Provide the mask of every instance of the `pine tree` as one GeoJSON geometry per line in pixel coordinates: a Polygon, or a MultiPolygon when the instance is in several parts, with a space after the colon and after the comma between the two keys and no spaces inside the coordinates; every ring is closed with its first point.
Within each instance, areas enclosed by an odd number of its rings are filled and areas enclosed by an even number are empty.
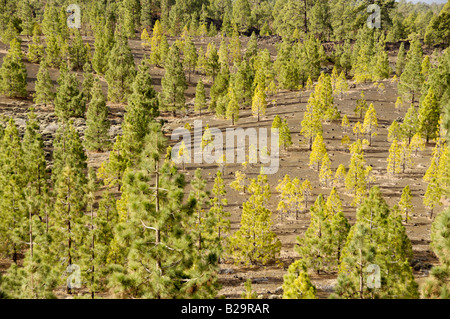
{"type": "Polygon", "coordinates": [[[378,126],[377,115],[376,117],[376,112],[372,103],[371,103],[366,113],[364,118],[363,129],[364,132],[369,135],[369,146],[373,145],[372,144],[372,137],[378,135],[376,134],[378,133],[374,132],[378,126]]]}
{"type": "Polygon", "coordinates": [[[197,84],[195,98],[194,107],[194,109],[197,113],[198,111],[201,117],[201,110],[206,108],[206,95],[204,85],[202,79],[199,79],[198,83],[197,84]]]}
{"type": "Polygon", "coordinates": [[[342,71],[340,75],[337,79],[336,85],[334,93],[339,95],[339,99],[342,100],[343,96],[344,93],[348,92],[349,89],[347,81],[343,71],[342,71]]]}
{"type": "Polygon", "coordinates": [[[397,140],[402,138],[402,133],[400,125],[398,124],[396,120],[394,120],[388,129],[388,141],[392,142],[394,139],[398,139],[397,140]]]}
{"type": "Polygon", "coordinates": [[[228,218],[231,214],[223,209],[228,203],[226,196],[226,192],[223,178],[222,177],[222,172],[218,171],[214,180],[214,184],[212,190],[213,197],[210,201],[211,206],[209,212],[209,214],[214,216],[218,221],[214,224],[214,233],[217,237],[220,244],[225,237],[230,232],[230,221],[228,218]]]}
{"type": "Polygon", "coordinates": [[[434,94],[433,89],[430,88],[418,111],[418,132],[425,138],[427,143],[431,137],[431,139],[435,138],[437,133],[440,111],[439,105],[434,94]]]}
{"type": "Polygon", "coordinates": [[[359,118],[361,119],[363,115],[363,114],[367,109],[367,103],[364,97],[364,91],[361,91],[361,98],[357,100],[357,104],[354,111],[356,115],[357,114],[359,113],[359,118]]]}
{"type": "Polygon", "coordinates": [[[330,238],[329,244],[330,246],[330,252],[328,258],[328,262],[330,263],[330,267],[335,268],[339,268],[341,261],[342,252],[345,246],[350,228],[350,224],[342,211],[339,211],[333,215],[330,220],[330,227],[326,230],[330,233],[326,235],[330,238]]]}
{"type": "Polygon", "coordinates": [[[388,53],[385,50],[385,40],[384,35],[382,35],[379,40],[377,44],[376,53],[375,57],[376,61],[372,72],[373,76],[373,80],[377,81],[380,80],[388,78],[391,72],[391,69],[389,65],[388,53]]]}
{"type": "Polygon", "coordinates": [[[430,245],[439,260],[439,265],[434,266],[431,270],[431,279],[428,279],[422,287],[422,291],[421,292],[422,298],[435,298],[448,299],[450,291],[450,287],[448,282],[449,274],[449,263],[450,263],[448,255],[449,247],[449,234],[448,234],[450,215],[450,209],[447,209],[437,215],[435,220],[432,224],[431,229],[431,243],[430,245]]]}
{"type": "Polygon", "coordinates": [[[423,151],[425,147],[425,143],[423,139],[418,132],[412,137],[410,144],[410,147],[413,152],[414,150],[414,156],[418,157],[417,156],[418,150],[422,150],[423,151]]]}
{"type": "Polygon", "coordinates": [[[300,132],[303,136],[309,140],[309,150],[312,150],[313,139],[322,131],[322,126],[319,115],[316,110],[314,106],[314,95],[312,94],[308,101],[306,112],[304,113],[304,117],[301,123],[302,128],[300,132]]]}
{"type": "Polygon", "coordinates": [[[108,55],[108,65],[105,73],[105,77],[108,84],[108,99],[112,102],[124,102],[132,92],[132,85],[136,73],[134,59],[129,46],[127,39],[119,35],[116,36],[114,45],[108,55]]]}
{"type": "Polygon", "coordinates": [[[266,99],[266,95],[264,89],[261,85],[258,85],[255,90],[254,95],[252,101],[252,111],[254,117],[256,115],[258,123],[260,120],[260,115],[265,115],[266,111],[267,104],[266,99]]]}
{"type": "Polygon", "coordinates": [[[229,102],[228,103],[226,107],[226,115],[227,119],[231,119],[232,123],[232,125],[235,125],[239,119],[239,106],[237,97],[234,90],[232,86],[230,86],[228,90],[228,92],[227,97],[229,102]]]}
{"type": "Polygon", "coordinates": [[[400,77],[400,81],[398,87],[399,93],[405,96],[410,98],[411,103],[414,103],[418,94],[419,94],[424,80],[423,76],[421,72],[421,64],[423,55],[420,40],[416,39],[412,41],[410,49],[407,54],[405,68],[403,72],[400,77]]]}
{"type": "MultiPolygon", "coordinates": [[[[68,266],[80,263],[82,262],[82,251],[85,244],[84,239],[86,235],[86,230],[84,224],[85,190],[86,180],[82,172],[78,171],[78,168],[67,163],[62,169],[57,177],[55,193],[56,195],[56,200],[52,217],[54,221],[52,231],[55,236],[54,249],[58,255],[66,258],[68,266]]],[[[69,285],[66,292],[71,293],[72,289],[69,285]]]]}
{"type": "Polygon", "coordinates": [[[98,178],[103,179],[106,186],[112,187],[117,185],[119,191],[122,185],[122,179],[123,175],[127,168],[130,164],[126,151],[122,136],[118,135],[116,139],[112,149],[109,154],[109,158],[107,162],[103,162],[100,167],[98,171],[98,178]]]}
{"type": "Polygon", "coordinates": [[[75,73],[69,73],[61,76],[58,80],[59,86],[57,89],[56,96],[54,101],[55,109],[55,113],[59,119],[67,119],[70,117],[83,117],[85,112],[86,105],[82,93],[79,89],[80,85],[75,73]]]}
{"type": "Polygon", "coordinates": [[[83,67],[83,73],[82,92],[84,100],[84,103],[87,105],[91,102],[92,96],[91,92],[93,88],[94,84],[94,76],[92,72],[92,68],[89,62],[86,62],[84,66],[83,67]]]}
{"type": "Polygon", "coordinates": [[[29,61],[35,63],[39,63],[44,56],[44,47],[42,43],[41,36],[41,30],[39,25],[35,24],[33,28],[33,34],[32,43],[28,45],[28,52],[27,57],[29,61]]]}
{"type": "Polygon", "coordinates": [[[398,96],[396,101],[395,104],[395,108],[396,110],[400,110],[402,108],[403,104],[403,100],[401,96],[398,96]]]}
{"type": "Polygon", "coordinates": [[[399,49],[396,62],[396,68],[395,74],[396,72],[397,77],[400,77],[405,67],[406,61],[406,52],[404,47],[404,43],[402,42],[399,49]]]}
{"type": "Polygon", "coordinates": [[[248,278],[244,284],[245,290],[246,291],[242,293],[241,296],[242,299],[257,299],[258,295],[257,293],[253,291],[251,283],[252,282],[250,278],[248,278]]]}
{"type": "Polygon", "coordinates": [[[395,296],[405,298],[418,298],[417,287],[408,261],[412,256],[412,247],[400,218],[393,215],[383,198],[378,187],[372,187],[368,197],[357,211],[357,220],[350,230],[347,241],[342,254],[336,289],[331,297],[338,298],[359,298],[363,299],[372,298],[391,298],[395,296]],[[378,272],[375,268],[375,273],[371,273],[372,264],[378,265],[378,272]],[[379,276],[379,284],[374,276],[379,276]]]}
{"type": "Polygon", "coordinates": [[[236,179],[232,182],[231,182],[229,186],[236,191],[245,193],[245,191],[246,181],[245,183],[246,174],[245,174],[238,170],[238,171],[235,172],[235,177],[236,179]]]}
{"type": "Polygon", "coordinates": [[[321,270],[325,270],[327,267],[326,263],[328,258],[329,251],[327,245],[329,238],[326,237],[327,233],[326,229],[330,227],[329,220],[329,212],[328,212],[322,195],[320,193],[310,210],[311,218],[310,224],[303,237],[304,238],[297,237],[297,242],[298,246],[295,247],[295,250],[304,261],[307,267],[314,270],[319,274],[321,270]]]}
{"type": "Polygon", "coordinates": [[[279,132],[279,143],[282,148],[286,150],[289,147],[293,144],[291,137],[291,133],[286,119],[285,118],[281,124],[279,132]]]}
{"type": "Polygon", "coordinates": [[[124,188],[129,195],[128,203],[129,215],[127,222],[123,224],[125,228],[123,232],[118,233],[118,241],[129,242],[129,249],[124,267],[118,267],[116,272],[111,276],[111,284],[116,294],[138,298],[209,298],[214,297],[219,287],[217,283],[218,257],[216,251],[198,250],[194,242],[195,238],[191,234],[195,229],[195,200],[189,199],[187,203],[183,203],[185,183],[183,176],[178,173],[175,167],[166,162],[160,165],[160,155],[167,146],[159,125],[154,125],[142,154],[143,158],[137,170],[130,171],[125,177],[125,184],[124,188]]]}
{"type": "Polygon", "coordinates": [[[413,167],[413,163],[411,159],[411,148],[409,144],[408,144],[406,140],[401,140],[399,144],[400,148],[399,153],[400,151],[400,160],[399,164],[402,170],[403,174],[407,168],[411,168],[413,167]]]}
{"type": "Polygon", "coordinates": [[[326,187],[328,187],[328,185],[331,181],[332,177],[331,164],[331,162],[329,158],[328,153],[325,152],[322,159],[321,167],[319,173],[319,178],[320,184],[321,184],[326,187]]]}
{"type": "Polygon", "coordinates": [[[334,184],[340,184],[345,182],[346,172],[345,166],[342,164],[340,164],[337,169],[335,175],[334,184]]]}
{"type": "Polygon", "coordinates": [[[312,283],[307,273],[307,269],[302,260],[297,260],[288,267],[288,273],[283,276],[283,299],[316,299],[316,287],[312,283]]]}
{"type": "Polygon", "coordinates": [[[184,93],[187,88],[187,85],[182,65],[180,61],[180,54],[177,46],[173,45],[170,49],[165,64],[165,73],[161,82],[162,86],[161,101],[160,101],[162,109],[172,112],[175,117],[176,110],[185,110],[185,98],[184,93]]]}
{"type": "Polygon", "coordinates": [[[319,170],[322,163],[322,160],[324,156],[327,152],[326,147],[324,143],[323,136],[321,132],[319,132],[316,136],[313,143],[312,148],[310,155],[310,164],[309,162],[310,167],[314,167],[315,164],[317,164],[317,170],[319,170]]]}
{"type": "Polygon", "coordinates": [[[435,207],[438,206],[442,205],[440,201],[441,197],[441,189],[436,177],[432,177],[427,187],[426,191],[424,195],[423,203],[429,210],[429,219],[432,219],[435,207]]]}
{"type": "Polygon", "coordinates": [[[48,36],[46,36],[45,59],[46,63],[51,67],[59,67],[61,63],[62,59],[61,49],[57,41],[56,37],[53,33],[48,36]]]}
{"type": "Polygon", "coordinates": [[[408,142],[411,143],[411,138],[417,133],[419,126],[419,120],[417,111],[414,105],[412,103],[411,105],[407,112],[401,125],[402,135],[408,138],[408,142]]]}
{"type": "Polygon", "coordinates": [[[100,82],[96,78],[92,91],[92,98],[86,113],[86,123],[87,127],[85,133],[85,138],[84,145],[89,150],[96,150],[94,151],[104,150],[108,148],[110,144],[109,137],[109,133],[110,123],[108,119],[108,107],[107,109],[105,98],[103,94],[100,82]]]}
{"type": "Polygon", "coordinates": [[[184,47],[184,58],[183,62],[184,66],[188,71],[188,82],[190,82],[191,73],[194,72],[197,64],[198,57],[196,48],[190,37],[189,37],[185,40],[184,47]]]}
{"type": "Polygon", "coordinates": [[[83,42],[80,31],[78,29],[74,29],[74,37],[72,41],[72,44],[69,49],[69,56],[70,54],[69,61],[70,69],[75,70],[82,70],[86,62],[88,62],[89,53],[91,53],[87,51],[87,48],[83,42]]]}
{"type": "Polygon", "coordinates": [[[401,171],[401,148],[399,144],[397,139],[394,139],[390,147],[389,152],[389,156],[387,160],[388,163],[387,168],[387,172],[395,175],[396,173],[400,173],[401,171]]]}
{"type": "Polygon", "coordinates": [[[250,263],[253,265],[259,262],[265,264],[275,258],[281,250],[281,243],[275,234],[270,229],[272,223],[271,218],[272,212],[265,207],[270,197],[270,189],[267,183],[267,176],[260,174],[257,179],[252,179],[251,183],[248,189],[250,194],[248,201],[244,202],[242,216],[239,230],[230,238],[230,249],[236,263],[241,262],[246,264],[250,263]]]}
{"type": "Polygon", "coordinates": [[[234,65],[238,65],[241,61],[241,42],[239,38],[239,33],[237,29],[237,25],[235,23],[233,26],[233,31],[232,36],[230,40],[229,46],[231,61],[234,65]]]}
{"type": "Polygon", "coordinates": [[[354,151],[351,157],[350,163],[345,180],[345,186],[347,190],[353,190],[353,197],[352,205],[355,206],[361,203],[366,193],[367,189],[367,184],[365,166],[365,160],[361,148],[361,144],[360,140],[358,140],[360,151],[354,151]]]}
{"type": "Polygon", "coordinates": [[[22,53],[19,40],[14,39],[9,43],[10,47],[7,53],[3,58],[3,62],[0,68],[0,93],[5,95],[9,97],[26,97],[27,95],[26,87],[27,83],[26,81],[27,77],[27,70],[22,60],[23,53],[22,53]]]}
{"type": "Polygon", "coordinates": [[[205,68],[205,74],[210,77],[214,82],[216,77],[216,76],[221,68],[219,62],[219,56],[216,47],[214,43],[208,43],[207,50],[205,54],[206,59],[205,68]]]}
{"type": "Polygon", "coordinates": [[[93,68],[97,74],[103,75],[107,72],[108,66],[109,54],[114,44],[113,31],[107,22],[104,26],[99,26],[99,30],[95,31],[94,53],[92,59],[92,64],[93,68]]]}
{"type": "Polygon", "coordinates": [[[27,218],[28,218],[25,200],[25,188],[27,181],[25,177],[26,169],[24,161],[24,156],[18,130],[13,119],[9,119],[3,134],[0,144],[2,151],[0,159],[0,168],[1,176],[0,185],[2,190],[0,194],[0,239],[2,250],[13,262],[17,264],[20,253],[27,241],[27,218]]]}
{"type": "Polygon", "coordinates": [[[410,217],[413,213],[414,212],[413,208],[414,208],[411,202],[412,200],[412,196],[411,191],[409,185],[406,185],[402,191],[402,194],[398,205],[400,210],[404,215],[404,222],[406,223],[411,219],[410,217]]]}
{"type": "Polygon", "coordinates": [[[54,99],[55,95],[53,91],[53,86],[52,81],[50,77],[47,65],[43,60],[40,65],[39,70],[37,76],[35,87],[35,93],[33,96],[33,101],[37,104],[42,103],[45,105],[50,104],[54,99]]]}
{"type": "Polygon", "coordinates": [[[152,78],[149,72],[149,65],[144,58],[139,66],[138,71],[132,86],[132,93],[128,99],[128,104],[126,107],[126,113],[122,124],[123,132],[123,141],[128,160],[132,163],[136,163],[139,154],[142,149],[144,138],[149,131],[149,125],[154,118],[159,115],[159,103],[156,91],[154,89],[152,83],[152,78]]]}

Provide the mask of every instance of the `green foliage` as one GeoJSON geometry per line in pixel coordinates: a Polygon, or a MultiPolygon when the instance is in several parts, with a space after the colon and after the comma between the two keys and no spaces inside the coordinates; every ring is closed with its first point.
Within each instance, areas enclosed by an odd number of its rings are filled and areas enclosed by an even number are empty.
{"type": "Polygon", "coordinates": [[[307,269],[302,260],[297,260],[289,266],[287,274],[284,275],[283,286],[283,299],[316,299],[316,287],[312,283],[307,273],[307,269]]]}
{"type": "Polygon", "coordinates": [[[229,240],[229,247],[236,263],[241,262],[245,264],[253,264],[260,263],[265,264],[270,261],[274,260],[279,253],[281,248],[281,243],[274,232],[270,230],[272,223],[271,217],[272,213],[266,206],[270,198],[270,191],[266,175],[259,175],[257,179],[252,179],[250,186],[248,188],[250,195],[248,201],[244,202],[242,211],[240,227],[229,240]]]}
{"type": "Polygon", "coordinates": [[[401,218],[393,215],[377,187],[372,187],[368,197],[357,211],[357,221],[352,227],[342,254],[337,285],[332,297],[349,299],[356,298],[366,299],[381,298],[418,298],[417,284],[414,279],[408,260],[412,257],[411,243],[407,237],[405,228],[401,223],[401,218]],[[371,268],[372,264],[376,265],[374,269],[378,266],[379,271],[375,270],[375,274],[371,268]],[[379,286],[376,280],[379,274],[379,286]]]}
{"type": "Polygon", "coordinates": [[[58,80],[59,86],[57,89],[56,96],[54,101],[55,109],[55,114],[62,120],[66,120],[71,117],[84,117],[85,110],[86,106],[85,101],[83,94],[79,89],[80,84],[76,76],[76,74],[72,73],[66,74],[60,74],[60,78],[58,80]]]}
{"type": "Polygon", "coordinates": [[[92,89],[92,98],[86,113],[86,127],[84,145],[89,150],[96,150],[94,151],[104,150],[108,148],[110,144],[109,137],[109,133],[110,123],[108,119],[108,107],[107,109],[105,98],[103,94],[100,82],[96,78],[96,80],[92,89]]]}
{"type": "Polygon", "coordinates": [[[3,58],[3,62],[0,68],[0,93],[5,95],[9,97],[26,97],[27,95],[26,87],[27,71],[25,65],[22,60],[23,55],[21,49],[19,40],[14,39],[9,43],[10,47],[7,53],[3,58]]]}
{"type": "Polygon", "coordinates": [[[132,54],[127,39],[119,35],[115,37],[115,42],[110,51],[108,57],[107,69],[105,73],[105,77],[108,84],[108,100],[115,102],[124,102],[132,92],[132,85],[136,73],[133,55],[132,54]]]}
{"type": "Polygon", "coordinates": [[[33,101],[37,104],[42,103],[46,105],[51,103],[54,99],[55,95],[53,91],[53,84],[49,74],[48,68],[46,62],[42,61],[39,68],[37,75],[37,79],[35,85],[35,93],[33,96],[33,101]]]}
{"type": "Polygon", "coordinates": [[[164,110],[171,111],[174,115],[177,110],[185,110],[185,98],[184,93],[187,88],[187,85],[185,75],[183,71],[183,67],[180,61],[180,53],[177,46],[173,45],[170,49],[165,62],[165,74],[161,81],[162,89],[160,100],[161,108],[164,110]]]}

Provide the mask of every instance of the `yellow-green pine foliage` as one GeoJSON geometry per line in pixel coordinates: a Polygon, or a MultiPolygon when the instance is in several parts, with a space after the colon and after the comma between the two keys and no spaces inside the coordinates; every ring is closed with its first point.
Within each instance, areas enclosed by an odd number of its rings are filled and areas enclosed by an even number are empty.
{"type": "Polygon", "coordinates": [[[411,148],[406,139],[404,139],[399,142],[400,152],[400,164],[402,171],[403,174],[407,168],[408,169],[409,169],[413,167],[413,163],[411,159],[411,148]]]}
{"type": "Polygon", "coordinates": [[[306,111],[304,114],[303,120],[301,122],[301,129],[300,133],[309,141],[309,151],[312,148],[313,138],[315,138],[319,132],[322,132],[322,124],[319,115],[315,106],[315,102],[314,93],[311,93],[308,103],[306,107],[306,111]]]}
{"type": "Polygon", "coordinates": [[[255,88],[255,92],[254,95],[252,99],[252,110],[253,116],[257,116],[257,120],[259,123],[260,117],[261,115],[265,115],[267,106],[266,97],[265,91],[263,86],[261,84],[257,84],[259,85],[255,88]]]}
{"type": "Polygon", "coordinates": [[[415,281],[409,261],[413,256],[411,243],[401,222],[401,217],[393,214],[383,197],[378,187],[373,187],[364,201],[357,211],[356,222],[351,228],[344,248],[342,253],[337,284],[332,298],[349,299],[407,298],[418,298],[418,286],[415,281]],[[379,274],[379,287],[376,279],[379,274]]]}
{"type": "Polygon", "coordinates": [[[231,119],[232,123],[232,125],[235,125],[239,119],[239,105],[237,97],[235,93],[235,91],[231,85],[228,90],[227,97],[229,102],[228,103],[226,107],[226,115],[227,119],[231,119]]]}
{"type": "Polygon", "coordinates": [[[0,94],[3,94],[9,97],[26,97],[27,95],[26,87],[27,83],[27,70],[22,60],[23,54],[21,49],[20,42],[16,39],[14,39],[9,43],[10,47],[6,54],[3,58],[2,64],[0,68],[0,94]]]}
{"type": "Polygon", "coordinates": [[[287,148],[293,144],[292,142],[291,135],[290,131],[289,126],[286,119],[284,119],[281,124],[281,126],[279,130],[279,146],[286,150],[287,148]]]}
{"type": "Polygon", "coordinates": [[[201,78],[198,82],[196,89],[195,99],[194,106],[194,110],[200,114],[201,116],[201,110],[206,108],[206,96],[204,86],[202,79],[201,78]]]}
{"type": "Polygon", "coordinates": [[[291,181],[289,175],[285,175],[284,180],[279,180],[279,184],[277,185],[276,189],[280,194],[280,200],[277,209],[281,211],[286,214],[294,213],[296,221],[298,218],[298,213],[305,207],[304,202],[304,197],[303,192],[302,185],[297,177],[291,181]]]}
{"type": "Polygon", "coordinates": [[[346,171],[345,166],[342,164],[340,164],[337,169],[335,175],[334,184],[336,185],[343,184],[345,183],[346,171]]]}
{"type": "Polygon", "coordinates": [[[150,58],[151,64],[155,64],[156,65],[161,66],[161,62],[160,47],[162,35],[162,28],[159,20],[157,20],[154,25],[152,33],[152,37],[150,41],[150,45],[151,49],[150,58]]]}
{"type": "Polygon", "coordinates": [[[288,271],[283,277],[283,299],[316,299],[316,287],[312,283],[307,273],[307,269],[302,260],[297,260],[289,266],[288,271]]]}
{"type": "Polygon", "coordinates": [[[343,134],[344,132],[345,134],[350,127],[350,123],[348,118],[347,115],[344,115],[341,123],[341,128],[342,126],[343,134]]]}
{"type": "Polygon", "coordinates": [[[407,223],[411,218],[410,216],[412,215],[414,211],[414,207],[412,204],[412,196],[411,191],[409,185],[406,185],[402,191],[402,193],[398,206],[400,210],[404,215],[404,222],[407,223]]]}
{"type": "Polygon", "coordinates": [[[371,103],[364,117],[363,130],[368,136],[369,134],[369,146],[373,145],[372,144],[372,137],[377,135],[378,134],[374,131],[377,129],[378,125],[377,117],[375,109],[372,103],[371,103]]]}
{"type": "Polygon", "coordinates": [[[267,182],[267,176],[260,174],[257,179],[253,179],[248,189],[250,196],[248,201],[244,202],[241,218],[240,228],[230,239],[230,249],[236,263],[252,264],[253,265],[259,263],[265,264],[274,260],[279,253],[281,248],[281,243],[274,232],[271,231],[272,222],[271,218],[272,212],[266,208],[270,198],[270,188],[267,182]]]}
{"type": "Polygon", "coordinates": [[[229,186],[233,189],[239,192],[244,192],[245,194],[245,189],[246,181],[245,183],[246,175],[239,170],[235,172],[235,180],[232,182],[231,182],[229,186]]]}
{"type": "Polygon", "coordinates": [[[310,224],[303,237],[297,237],[297,241],[298,245],[295,249],[305,263],[308,268],[315,271],[320,275],[320,271],[328,268],[327,260],[330,252],[329,249],[329,233],[327,230],[330,226],[329,220],[330,220],[326,205],[322,194],[320,194],[311,208],[310,211],[311,216],[310,220],[310,224]]]}
{"type": "Polygon", "coordinates": [[[419,125],[418,113],[414,104],[411,104],[410,108],[408,109],[406,114],[405,115],[403,122],[401,125],[402,135],[406,137],[408,137],[408,141],[411,142],[411,138],[417,133],[418,133],[419,125]]]}
{"type": "Polygon", "coordinates": [[[242,299],[256,299],[258,298],[258,294],[257,293],[253,291],[250,278],[248,278],[244,284],[245,290],[246,291],[242,293],[241,296],[242,299]]]}
{"type": "Polygon", "coordinates": [[[326,147],[324,143],[322,132],[319,132],[316,136],[314,141],[310,155],[310,161],[309,165],[313,168],[317,163],[317,170],[319,170],[324,156],[327,152],[326,147]]]}
{"type": "Polygon", "coordinates": [[[354,113],[358,115],[359,113],[359,118],[361,119],[364,113],[367,109],[367,103],[365,99],[365,96],[364,91],[361,91],[361,98],[356,101],[356,106],[354,110],[354,113]]]}
{"type": "Polygon", "coordinates": [[[397,139],[394,139],[390,147],[389,151],[389,155],[387,161],[388,165],[387,166],[387,172],[394,175],[401,172],[402,167],[401,166],[401,148],[399,144],[397,139]]]}
{"type": "Polygon", "coordinates": [[[27,57],[29,61],[35,63],[39,63],[44,56],[44,47],[42,43],[41,36],[41,30],[40,25],[36,23],[33,28],[33,34],[32,43],[28,45],[28,52],[27,57]]]}
{"type": "Polygon", "coordinates": [[[423,298],[436,299],[434,298],[446,299],[450,299],[450,283],[449,279],[450,275],[450,234],[448,230],[450,229],[450,208],[448,208],[437,215],[435,220],[432,224],[431,229],[431,241],[430,245],[439,260],[439,265],[434,266],[431,270],[431,278],[426,281],[422,288],[421,294],[423,298]]]}
{"type": "Polygon", "coordinates": [[[367,184],[365,166],[366,160],[365,162],[364,155],[362,148],[361,141],[359,140],[352,145],[350,150],[352,154],[348,171],[345,180],[345,186],[348,191],[353,190],[353,197],[352,205],[356,206],[360,204],[364,198],[367,191],[367,184]]]}
{"type": "Polygon", "coordinates": [[[332,180],[331,162],[329,158],[328,153],[326,153],[323,155],[321,167],[319,173],[319,181],[323,186],[328,187],[328,186],[332,180]]]}
{"type": "Polygon", "coordinates": [[[364,133],[363,126],[359,121],[357,122],[356,122],[353,128],[353,132],[356,136],[356,140],[359,140],[361,136],[359,135],[363,133],[364,133]]]}
{"type": "Polygon", "coordinates": [[[344,93],[348,92],[349,89],[347,80],[345,76],[343,71],[342,71],[336,82],[335,94],[338,94],[340,100],[342,100],[343,96],[344,93]]]}
{"type": "Polygon", "coordinates": [[[308,208],[308,202],[310,198],[312,195],[312,186],[309,180],[308,179],[304,179],[306,180],[302,183],[302,190],[305,206],[305,208],[308,208]]]}
{"type": "Polygon", "coordinates": [[[417,134],[414,134],[411,140],[410,146],[412,151],[414,151],[414,156],[418,157],[418,154],[417,154],[419,150],[423,151],[425,148],[425,142],[424,140],[419,133],[415,133],[417,134]]]}
{"type": "Polygon", "coordinates": [[[395,109],[400,110],[402,108],[403,104],[403,100],[401,96],[398,96],[395,103],[395,109]]]}
{"type": "Polygon", "coordinates": [[[222,177],[222,172],[218,171],[215,178],[214,183],[212,190],[213,197],[210,201],[211,207],[209,213],[215,216],[217,220],[214,226],[214,231],[220,241],[229,233],[230,229],[230,221],[228,218],[230,215],[230,213],[224,210],[224,206],[227,206],[228,202],[226,196],[226,192],[223,178],[222,177]]]}
{"type": "Polygon", "coordinates": [[[394,120],[388,129],[388,141],[392,142],[395,139],[399,139],[402,137],[401,134],[402,132],[400,126],[396,120],[394,120]]]}
{"type": "Polygon", "coordinates": [[[430,88],[425,98],[419,108],[418,115],[419,122],[418,127],[418,131],[425,139],[428,144],[429,139],[437,138],[437,132],[439,128],[439,123],[440,109],[439,104],[432,88],[430,88]]]}
{"type": "Polygon", "coordinates": [[[327,207],[327,212],[333,216],[343,211],[342,208],[342,203],[339,195],[337,191],[336,187],[333,187],[327,199],[326,205],[327,207]]]}

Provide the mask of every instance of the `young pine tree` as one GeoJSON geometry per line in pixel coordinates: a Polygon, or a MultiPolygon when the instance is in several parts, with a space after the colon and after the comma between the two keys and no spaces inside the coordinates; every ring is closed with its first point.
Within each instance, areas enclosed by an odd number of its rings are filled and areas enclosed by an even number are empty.
{"type": "Polygon", "coordinates": [[[247,202],[244,202],[240,228],[230,239],[230,249],[236,263],[241,261],[245,264],[253,264],[260,263],[265,264],[270,261],[275,259],[281,248],[281,243],[275,234],[270,229],[272,223],[271,218],[272,212],[265,207],[270,197],[270,190],[267,181],[267,176],[260,174],[257,180],[253,179],[248,189],[251,194],[247,202]]]}
{"type": "Polygon", "coordinates": [[[201,78],[198,82],[196,89],[195,100],[194,105],[194,109],[197,113],[198,111],[201,117],[201,111],[206,108],[206,95],[204,85],[202,80],[201,78]]]}
{"type": "Polygon", "coordinates": [[[178,47],[173,44],[169,51],[165,64],[165,73],[161,82],[162,88],[161,97],[161,101],[160,101],[162,109],[172,112],[175,117],[176,113],[176,110],[185,110],[185,98],[184,93],[187,88],[187,85],[185,75],[183,71],[183,67],[180,61],[180,55],[178,47]]]}
{"type": "Polygon", "coordinates": [[[308,275],[306,266],[302,260],[297,260],[289,266],[288,271],[283,277],[283,299],[316,299],[316,287],[312,283],[308,275]]]}
{"type": "Polygon", "coordinates": [[[106,80],[108,84],[108,99],[112,102],[124,102],[132,92],[132,85],[136,73],[134,59],[127,41],[129,40],[119,35],[115,37],[115,42],[108,56],[108,66],[105,75],[106,80]]]}
{"type": "Polygon", "coordinates": [[[411,218],[412,213],[414,212],[414,208],[412,204],[412,196],[411,191],[409,185],[406,185],[404,189],[402,190],[402,194],[398,205],[400,210],[404,215],[404,222],[407,223],[411,218]]]}
{"type": "Polygon", "coordinates": [[[110,123],[108,119],[108,107],[107,109],[105,98],[103,94],[100,82],[96,78],[92,91],[92,98],[86,114],[86,123],[87,127],[85,133],[85,137],[84,144],[87,150],[92,150],[99,151],[107,149],[110,145],[109,134],[110,123]]]}
{"type": "Polygon", "coordinates": [[[33,99],[34,103],[38,104],[43,103],[45,106],[53,102],[55,95],[53,91],[53,86],[52,81],[50,77],[47,65],[43,60],[40,65],[39,70],[37,74],[37,79],[35,83],[35,94],[33,95],[33,99]]]}
{"type": "Polygon", "coordinates": [[[3,58],[3,62],[0,68],[0,94],[3,94],[9,97],[26,97],[27,95],[26,87],[27,83],[26,81],[27,77],[27,70],[22,60],[23,53],[22,53],[19,40],[13,39],[10,43],[10,47],[7,53],[3,58]]]}

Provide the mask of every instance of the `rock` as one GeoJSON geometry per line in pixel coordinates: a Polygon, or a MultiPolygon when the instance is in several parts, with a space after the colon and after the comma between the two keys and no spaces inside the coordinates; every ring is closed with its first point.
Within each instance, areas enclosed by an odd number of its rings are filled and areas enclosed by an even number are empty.
{"type": "Polygon", "coordinates": [[[122,133],[122,130],[121,125],[112,125],[109,130],[109,135],[114,137],[115,136],[116,136],[122,133]]]}
{"type": "Polygon", "coordinates": [[[221,269],[219,270],[219,274],[230,274],[234,273],[234,270],[229,268],[224,268],[226,269],[221,269]]]}
{"type": "Polygon", "coordinates": [[[43,135],[50,134],[52,135],[55,134],[58,128],[58,124],[56,123],[51,123],[45,127],[42,133],[43,135]]]}
{"type": "Polygon", "coordinates": [[[264,278],[266,277],[262,278],[255,278],[251,281],[254,283],[263,282],[267,282],[268,280],[268,278],[264,278]]]}
{"type": "Polygon", "coordinates": [[[268,299],[281,299],[279,295],[269,295],[268,299]]]}
{"type": "Polygon", "coordinates": [[[275,294],[283,294],[283,289],[281,285],[280,287],[276,288],[276,289],[274,293],[275,294]]]}

